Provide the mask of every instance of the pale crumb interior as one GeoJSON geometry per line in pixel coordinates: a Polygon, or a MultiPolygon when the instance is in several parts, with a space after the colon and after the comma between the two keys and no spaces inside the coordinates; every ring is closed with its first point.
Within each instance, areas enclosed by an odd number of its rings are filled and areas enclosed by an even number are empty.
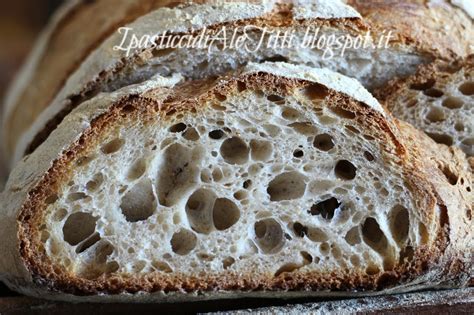
{"type": "Polygon", "coordinates": [[[469,156],[474,156],[474,73],[472,69],[462,68],[452,74],[444,73],[436,78],[428,78],[423,82],[411,85],[404,89],[392,99],[391,109],[394,115],[412,124],[418,128],[426,132],[436,142],[450,146],[454,145],[459,147],[469,156]]]}
{"type": "Polygon", "coordinates": [[[413,258],[414,249],[428,238],[426,228],[415,215],[413,199],[405,184],[399,166],[384,160],[380,140],[366,134],[350,112],[329,110],[318,85],[295,91],[289,96],[267,95],[260,91],[252,91],[239,84],[240,92],[236,95],[218,97],[219,101],[202,107],[197,113],[179,113],[169,122],[145,126],[139,121],[115,129],[97,150],[77,160],[72,180],[62,188],[59,194],[48,198],[45,223],[41,229],[46,251],[52,262],[80,277],[93,279],[105,274],[139,275],[152,272],[197,275],[201,273],[254,272],[271,277],[293,272],[326,272],[330,270],[349,270],[372,274],[392,269],[399,263],[413,258]]]}

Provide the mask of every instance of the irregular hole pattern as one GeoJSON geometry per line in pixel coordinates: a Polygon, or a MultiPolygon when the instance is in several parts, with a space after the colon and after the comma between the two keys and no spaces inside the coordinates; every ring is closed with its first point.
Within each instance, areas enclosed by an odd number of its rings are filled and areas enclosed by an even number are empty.
{"type": "MultiPolygon", "coordinates": [[[[300,97],[276,97],[274,93],[254,92],[245,87],[238,99],[228,97],[215,106],[189,115],[181,112],[170,115],[169,127],[144,128],[141,123],[127,127],[127,138],[111,159],[102,151],[103,145],[95,152],[86,153],[93,159],[86,163],[77,161],[86,177],[75,176],[57,193],[53,193],[45,206],[51,223],[60,222],[65,226],[65,233],[40,233],[47,255],[58,255],[58,263],[69,271],[91,279],[109,273],[179,272],[186,274],[191,270],[197,273],[208,271],[211,264],[222,271],[252,269],[256,258],[265,271],[285,278],[293,273],[327,269],[336,266],[355,268],[374,274],[384,270],[391,270],[395,261],[410,259],[410,249],[428,241],[427,229],[415,218],[409,217],[409,225],[417,228],[417,233],[406,233],[391,226],[405,221],[404,210],[413,208],[413,202],[396,165],[386,164],[375,132],[360,126],[352,112],[336,112],[325,105],[325,90],[302,90],[300,97]],[[72,221],[87,223],[88,215],[93,218],[88,231],[74,238],[72,221]],[[367,218],[373,218],[384,235],[379,242],[370,234],[370,223],[367,218]],[[86,213],[86,219],[74,220],[73,213],[86,213]],[[67,199],[74,194],[81,197],[72,203],[67,199]],[[199,136],[189,136],[193,129],[199,136]],[[255,110],[248,111],[250,103],[255,110]],[[317,138],[324,135],[323,141],[317,138]]],[[[438,105],[448,112],[449,107],[438,105]]],[[[53,229],[45,226],[42,231],[53,229]]]]}
{"type": "Polygon", "coordinates": [[[435,142],[451,146],[456,146],[465,152],[468,157],[474,156],[474,146],[467,146],[462,142],[471,137],[474,132],[474,109],[468,105],[472,103],[472,70],[468,67],[456,67],[454,72],[444,67],[439,71],[446,71],[435,79],[431,79],[411,86],[412,90],[408,90],[403,89],[389,100],[390,108],[393,114],[397,117],[415,126],[430,136],[435,142]]]}

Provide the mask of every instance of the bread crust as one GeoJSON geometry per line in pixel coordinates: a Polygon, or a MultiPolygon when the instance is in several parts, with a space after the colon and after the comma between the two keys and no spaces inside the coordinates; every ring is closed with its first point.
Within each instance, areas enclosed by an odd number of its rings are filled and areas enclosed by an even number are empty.
{"type": "Polygon", "coordinates": [[[73,0],[66,3],[53,17],[37,41],[27,62],[10,88],[5,103],[2,127],[4,131],[4,137],[2,142],[4,154],[8,157],[13,153],[14,145],[18,138],[33,122],[36,118],[50,103],[72,73],[79,68],[83,60],[120,26],[131,22],[140,16],[159,7],[176,6],[179,1],[163,0],[149,0],[145,1],[125,0],[116,1],[106,0],[95,1],[73,0]]]}
{"type": "MultiPolygon", "coordinates": [[[[47,197],[56,192],[61,182],[67,182],[74,170],[73,163],[97,144],[112,126],[139,119],[151,123],[157,119],[166,122],[168,116],[210,103],[217,94],[226,95],[237,91],[237,82],[244,82],[249,89],[261,89],[285,94],[295,88],[300,88],[312,83],[322,84],[318,71],[302,67],[287,68],[287,75],[276,75],[265,72],[265,67],[255,66],[252,70],[217,81],[210,79],[199,82],[184,83],[175,88],[158,88],[164,85],[174,85],[176,81],[133,87],[108,96],[102,95],[75,110],[40,148],[22,161],[13,173],[2,201],[8,208],[1,221],[6,228],[1,236],[12,241],[1,243],[2,251],[13,254],[0,260],[2,270],[8,273],[4,278],[10,286],[28,294],[39,295],[49,291],[48,297],[81,301],[102,299],[103,294],[110,301],[155,301],[209,299],[221,297],[261,296],[266,297],[334,294],[325,290],[344,291],[335,294],[375,294],[383,292],[403,292],[421,288],[451,286],[464,286],[472,272],[472,232],[468,227],[470,223],[457,211],[462,207],[469,207],[459,189],[447,185],[447,180],[434,161],[456,157],[456,153],[447,153],[440,146],[436,156],[419,141],[417,131],[405,124],[391,120],[390,116],[356,99],[365,99],[360,90],[355,99],[342,92],[336,92],[331,88],[358,83],[350,79],[337,83],[342,78],[335,74],[327,84],[334,102],[329,106],[342,107],[357,114],[357,121],[367,127],[377,125],[375,137],[381,140],[388,155],[394,158],[392,162],[404,165],[406,181],[416,201],[421,220],[431,227],[429,232],[432,237],[430,243],[416,249],[413,261],[398,264],[393,271],[370,275],[330,270],[325,274],[296,272],[282,278],[250,271],[245,274],[168,275],[152,274],[138,277],[102,276],[95,280],[88,280],[69,274],[51,262],[42,249],[39,231],[47,197]],[[55,292],[75,295],[57,295],[55,292]]],[[[463,177],[468,176],[454,163],[446,160],[463,177]]],[[[456,163],[465,165],[465,161],[455,159],[456,163]]],[[[428,138],[421,139],[436,147],[428,138]]]]}
{"type": "Polygon", "coordinates": [[[474,52],[472,45],[474,41],[474,27],[472,18],[462,9],[451,4],[447,1],[415,0],[394,0],[374,1],[350,0],[346,2],[355,8],[376,31],[392,31],[398,42],[415,45],[421,50],[431,51],[433,56],[447,60],[464,57],[474,52]]]}
{"type": "MultiPolygon", "coordinates": [[[[40,114],[35,114],[33,126],[31,121],[22,128],[22,132],[15,133],[9,141],[9,156],[10,164],[18,160],[25,154],[32,152],[62,120],[65,115],[97,89],[115,73],[120,72],[123,67],[138,62],[145,62],[147,53],[142,53],[141,57],[128,59],[114,58],[110,54],[104,57],[99,48],[97,54],[93,52],[88,59],[84,58],[84,63],[70,79],[64,89],[57,94],[50,107],[40,114]]],[[[454,34],[456,38],[460,37],[458,30],[462,27],[473,25],[470,21],[466,22],[466,17],[461,14],[461,10],[451,7],[447,9],[443,7],[439,14],[435,16],[431,13],[437,11],[416,6],[412,8],[416,14],[407,14],[406,7],[400,5],[395,7],[398,13],[396,15],[402,22],[400,28],[394,28],[396,36],[390,44],[405,52],[412,52],[430,61],[436,58],[449,58],[456,54],[462,54],[461,46],[452,48],[451,41],[446,39],[454,34]],[[442,33],[429,28],[439,25],[438,20],[459,21],[459,26],[456,21],[448,32],[444,29],[442,33]],[[419,34],[413,30],[422,29],[419,34]],[[421,19],[419,12],[424,15],[421,19]]],[[[301,5],[285,18],[275,19],[282,25],[289,25],[292,18],[299,21],[312,20],[317,26],[321,20],[332,21],[333,24],[337,19],[340,28],[355,31],[365,31],[366,27],[360,20],[358,14],[340,6],[332,16],[317,11],[320,4],[331,4],[331,1],[319,1],[317,5],[315,11],[303,10],[304,6],[309,6],[309,2],[301,5]]],[[[392,17],[392,12],[388,13],[387,6],[375,6],[367,15],[367,19],[371,23],[372,33],[376,36],[386,29],[393,29],[398,23],[386,23],[387,18],[392,17]],[[377,15],[384,18],[377,19],[377,15]]],[[[259,17],[255,20],[247,19],[247,23],[254,23],[258,25],[263,21],[271,26],[274,18],[259,17]]],[[[177,33],[182,32],[186,34],[187,30],[179,30],[179,26],[171,25],[171,31],[174,27],[177,33]]],[[[355,7],[363,12],[369,11],[364,5],[358,5],[355,7]]],[[[228,16],[226,19],[229,25],[239,24],[228,16]]],[[[209,26],[216,22],[206,21],[208,17],[202,16],[205,25],[209,26]]],[[[111,47],[104,45],[103,51],[109,52],[111,47]]],[[[241,12],[250,12],[255,9],[248,9],[242,8],[241,12]]],[[[468,26],[463,34],[470,34],[468,26]]],[[[40,109],[45,109],[49,101],[40,109]]],[[[283,5],[279,7],[288,7],[288,5],[283,5]]],[[[283,9],[280,13],[289,9],[283,9]]],[[[261,12],[257,14],[266,14],[261,12]]]]}

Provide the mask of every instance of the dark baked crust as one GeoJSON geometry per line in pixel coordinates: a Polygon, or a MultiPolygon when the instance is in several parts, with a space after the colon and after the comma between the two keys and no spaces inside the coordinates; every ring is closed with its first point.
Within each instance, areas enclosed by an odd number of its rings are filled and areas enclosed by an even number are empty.
{"type": "Polygon", "coordinates": [[[426,171],[420,169],[432,165],[422,156],[427,152],[417,146],[416,132],[403,126],[399,129],[381,113],[340,93],[330,91],[331,102],[329,107],[342,108],[355,113],[357,121],[369,135],[379,140],[389,162],[403,165],[405,179],[420,212],[421,219],[435,227],[430,240],[415,250],[413,261],[400,262],[393,270],[373,275],[369,275],[347,270],[327,270],[325,274],[296,272],[277,277],[253,271],[243,274],[208,274],[192,276],[179,274],[167,275],[153,273],[138,277],[122,277],[118,275],[104,275],[95,280],[87,280],[65,272],[61,267],[53,264],[42,248],[40,238],[40,228],[44,213],[46,198],[58,191],[58,187],[72,176],[74,162],[99,143],[102,137],[108,133],[113,126],[125,125],[130,121],[140,120],[152,124],[158,120],[166,120],[168,116],[202,107],[203,101],[212,101],[219,94],[226,95],[237,91],[237,81],[244,82],[248,89],[272,90],[285,95],[294,88],[307,86],[310,82],[278,77],[263,72],[230,79],[226,82],[209,80],[189,83],[176,87],[165,101],[155,97],[154,92],[141,95],[130,95],[113,105],[108,112],[96,118],[76,143],[72,144],[54,163],[42,180],[29,192],[18,216],[20,254],[36,285],[48,287],[51,291],[60,291],[77,295],[133,293],[138,292],[177,292],[186,293],[228,291],[288,291],[301,290],[306,291],[329,290],[348,292],[386,289],[397,285],[406,284],[420,276],[424,278],[427,285],[436,285],[448,276],[457,285],[462,285],[462,277],[468,267],[461,259],[455,270],[451,266],[459,253],[453,251],[446,262],[450,228],[449,214],[445,211],[438,215],[435,209],[446,209],[447,205],[438,193],[436,185],[429,181],[426,172],[432,172],[431,167],[426,171]],[[404,143],[410,138],[410,145],[404,143]]]}

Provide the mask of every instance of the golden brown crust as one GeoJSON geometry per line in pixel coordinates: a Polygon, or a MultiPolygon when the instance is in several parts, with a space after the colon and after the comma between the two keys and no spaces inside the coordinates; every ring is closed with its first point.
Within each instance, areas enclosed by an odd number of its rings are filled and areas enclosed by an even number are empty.
{"type": "Polygon", "coordinates": [[[360,12],[374,30],[379,32],[392,31],[395,36],[394,44],[399,43],[413,44],[422,50],[431,51],[434,56],[448,60],[457,57],[463,57],[473,52],[470,46],[474,40],[474,29],[472,19],[461,9],[445,1],[411,0],[407,1],[397,0],[370,1],[358,0],[350,0],[346,2],[360,12]]]}
{"type": "MultiPolygon", "coordinates": [[[[357,34],[367,29],[367,25],[358,18],[297,20],[293,19],[291,8],[292,6],[288,4],[281,4],[276,6],[275,10],[264,16],[257,18],[220,23],[212,25],[208,27],[209,34],[216,33],[223,27],[238,28],[247,25],[253,25],[257,27],[267,27],[269,28],[307,26],[319,27],[330,26],[336,28],[342,29],[352,34],[357,34]]],[[[123,58],[113,70],[101,72],[98,80],[88,83],[79,94],[69,96],[65,103],[64,108],[46,123],[43,129],[38,133],[35,136],[29,144],[24,155],[30,154],[40,145],[71,111],[84,101],[89,99],[103,85],[113,80],[116,74],[129,69],[133,69],[137,64],[146,63],[147,60],[153,57],[151,49],[129,58],[123,58]]],[[[177,36],[192,34],[197,36],[199,32],[194,32],[171,34],[177,36]]],[[[15,140],[12,144],[17,143],[15,140]]]]}
{"type": "MultiPolygon", "coordinates": [[[[65,272],[61,267],[52,264],[41,245],[39,228],[43,219],[46,197],[56,193],[60,184],[67,181],[72,174],[74,162],[82,156],[87,154],[113,126],[137,120],[152,123],[158,119],[166,120],[167,116],[190,110],[211,103],[218,94],[234,93],[237,88],[237,80],[244,83],[248,89],[261,89],[286,94],[294,88],[310,84],[306,81],[277,77],[262,72],[231,80],[223,84],[210,80],[194,83],[187,83],[174,89],[166,100],[155,99],[152,92],[145,95],[131,95],[118,102],[106,113],[94,119],[90,128],[55,161],[46,175],[30,192],[18,216],[20,247],[21,256],[37,285],[47,286],[51,290],[83,295],[102,293],[110,294],[143,292],[205,292],[249,290],[256,291],[271,290],[323,290],[350,291],[379,290],[399,284],[404,284],[420,276],[444,267],[443,257],[449,241],[449,221],[444,214],[436,214],[436,206],[447,207],[434,186],[428,181],[425,173],[418,170],[424,166],[419,158],[424,151],[417,147],[416,136],[402,128],[403,136],[398,130],[383,114],[342,94],[330,91],[333,101],[329,106],[340,107],[355,113],[357,122],[363,125],[369,134],[380,140],[390,162],[404,165],[406,181],[411,190],[423,221],[431,224],[436,227],[436,237],[415,250],[414,259],[398,263],[393,270],[371,275],[349,270],[328,270],[325,274],[296,272],[275,277],[250,271],[246,274],[210,274],[193,276],[177,274],[171,276],[158,273],[153,273],[138,277],[122,277],[118,275],[104,275],[95,280],[87,280],[65,272]],[[414,141],[406,148],[404,141],[409,138],[414,141]],[[412,155],[411,151],[418,152],[412,155]]],[[[462,265],[455,271],[461,273],[466,266],[462,265]]]]}

